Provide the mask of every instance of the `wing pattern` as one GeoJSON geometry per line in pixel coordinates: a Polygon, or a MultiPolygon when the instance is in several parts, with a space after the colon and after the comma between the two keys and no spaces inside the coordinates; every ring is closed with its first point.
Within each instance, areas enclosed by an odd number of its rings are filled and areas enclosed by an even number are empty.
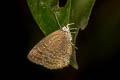
{"type": "Polygon", "coordinates": [[[35,45],[28,55],[28,59],[33,62],[37,64],[42,65],[47,68],[52,69],[57,69],[65,67],[69,65],[70,61],[70,57],[72,53],[72,46],[70,42],[70,40],[68,40],[66,35],[64,34],[67,32],[60,30],[58,30],[50,34],[46,37],[41,40],[37,45],[35,45]]]}

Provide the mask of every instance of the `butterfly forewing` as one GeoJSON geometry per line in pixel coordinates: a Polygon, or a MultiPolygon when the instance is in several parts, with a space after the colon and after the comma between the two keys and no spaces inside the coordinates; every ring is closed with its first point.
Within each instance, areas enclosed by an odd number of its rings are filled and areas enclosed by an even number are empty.
{"type": "Polygon", "coordinates": [[[35,45],[28,55],[28,59],[33,62],[37,64],[43,65],[45,67],[51,69],[57,69],[65,67],[69,65],[70,60],[69,60],[72,53],[72,46],[70,40],[67,39],[66,32],[62,30],[58,30],[50,34],[46,37],[41,40],[37,45],[35,45]]]}

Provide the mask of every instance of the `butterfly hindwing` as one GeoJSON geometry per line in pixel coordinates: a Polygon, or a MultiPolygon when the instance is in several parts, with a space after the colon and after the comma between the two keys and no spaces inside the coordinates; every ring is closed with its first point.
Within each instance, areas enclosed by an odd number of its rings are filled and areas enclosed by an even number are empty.
{"type": "Polygon", "coordinates": [[[58,30],[50,34],[46,37],[41,40],[37,45],[35,45],[28,55],[28,59],[33,62],[37,64],[42,65],[47,68],[52,69],[57,69],[62,68],[69,65],[70,60],[69,60],[72,53],[72,46],[70,40],[67,39],[66,32],[62,30],[58,30]]]}

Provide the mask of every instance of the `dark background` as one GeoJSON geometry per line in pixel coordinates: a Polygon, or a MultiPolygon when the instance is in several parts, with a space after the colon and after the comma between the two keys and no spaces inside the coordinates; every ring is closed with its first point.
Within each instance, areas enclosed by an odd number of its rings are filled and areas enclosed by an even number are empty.
{"type": "MultiPolygon", "coordinates": [[[[59,70],[49,70],[41,66],[37,65],[34,64],[27,60],[26,56],[34,45],[45,36],[43,34],[37,25],[31,14],[26,2],[26,0],[16,0],[10,5],[12,5],[11,9],[8,14],[10,18],[5,22],[10,22],[10,26],[8,26],[7,31],[8,29],[7,38],[7,42],[5,43],[10,43],[9,45],[4,48],[10,48],[10,51],[4,57],[8,57],[5,63],[7,68],[4,70],[8,70],[7,74],[15,73],[11,77],[23,78],[26,77],[29,79],[34,78],[34,80],[37,78],[40,80],[44,79],[55,80],[70,80],[91,79],[97,79],[107,77],[105,78],[110,78],[112,77],[117,78],[119,77],[120,65],[119,67],[120,61],[120,32],[120,0],[96,0],[96,2],[92,11],[89,23],[87,27],[84,31],[80,31],[78,36],[77,38],[77,42],[76,46],[80,49],[77,50],[77,59],[79,66],[79,70],[76,70],[70,66],[66,68],[59,70]]],[[[63,4],[65,3],[60,3],[63,4]]]]}

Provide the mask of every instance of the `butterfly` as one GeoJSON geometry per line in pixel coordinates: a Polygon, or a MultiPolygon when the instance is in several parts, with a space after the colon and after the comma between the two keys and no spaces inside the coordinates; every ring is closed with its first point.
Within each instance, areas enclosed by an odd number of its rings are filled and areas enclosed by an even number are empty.
{"type": "Polygon", "coordinates": [[[49,69],[58,69],[66,67],[70,64],[70,58],[72,54],[72,46],[73,46],[72,42],[72,38],[71,33],[69,27],[69,26],[73,24],[72,22],[71,24],[67,24],[67,25],[54,32],[50,34],[44,38],[34,46],[27,56],[30,61],[39,65],[41,65],[49,69]]]}

